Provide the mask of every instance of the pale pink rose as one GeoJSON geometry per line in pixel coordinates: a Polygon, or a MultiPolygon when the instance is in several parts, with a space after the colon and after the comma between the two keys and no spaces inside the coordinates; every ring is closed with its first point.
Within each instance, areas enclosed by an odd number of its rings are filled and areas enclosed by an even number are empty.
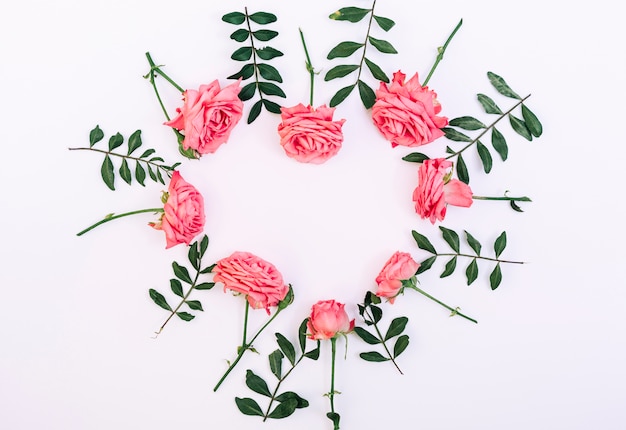
{"type": "Polygon", "coordinates": [[[310,106],[299,105],[288,108],[281,108],[281,122],[278,127],[281,145],[288,156],[300,162],[316,164],[320,164],[337,154],[341,147],[343,139],[342,128],[345,119],[333,121],[333,114],[335,109],[323,105],[315,109],[310,106]]]}
{"type": "Polygon", "coordinates": [[[441,111],[441,106],[437,100],[437,94],[426,87],[421,87],[417,72],[409,81],[405,82],[406,75],[399,71],[394,74],[391,85],[382,82],[376,93],[376,101],[372,108],[372,118],[374,123],[386,139],[395,147],[399,145],[413,147],[427,144],[444,135],[441,129],[448,124],[448,118],[436,115],[441,111]]]}
{"type": "Polygon", "coordinates": [[[228,257],[218,261],[212,271],[214,275],[214,282],[220,282],[224,284],[224,290],[228,289],[246,295],[249,304],[255,309],[265,308],[269,315],[269,307],[277,306],[287,295],[289,288],[284,282],[281,274],[274,265],[248,252],[235,252],[228,257]]]}
{"type": "Polygon", "coordinates": [[[446,208],[448,204],[461,207],[469,207],[473,204],[472,195],[472,190],[468,185],[457,179],[449,179],[449,175],[448,171],[452,166],[452,162],[441,158],[424,160],[418,171],[418,186],[414,189],[413,197],[416,212],[424,219],[428,218],[434,224],[436,220],[440,221],[444,219],[446,212],[446,208]]]}
{"type": "Polygon", "coordinates": [[[158,230],[163,230],[166,237],[166,249],[181,243],[189,244],[196,235],[202,232],[205,223],[204,202],[203,197],[195,187],[184,180],[178,171],[174,171],[170,181],[167,194],[167,199],[164,204],[164,211],[159,221],[155,223],[149,223],[149,225],[158,230]]]}
{"type": "Polygon", "coordinates": [[[350,321],[345,309],[345,305],[332,300],[326,300],[318,302],[312,306],[311,313],[307,323],[308,337],[315,340],[321,340],[333,338],[340,334],[346,334],[353,330],[355,323],[354,319],[350,321]]]}
{"type": "Polygon", "coordinates": [[[402,288],[402,281],[407,280],[414,276],[421,265],[414,261],[410,254],[397,251],[391,257],[385,264],[376,279],[378,286],[376,296],[388,298],[390,303],[394,303],[396,297],[400,292],[402,288]]]}
{"type": "Polygon", "coordinates": [[[182,108],[177,108],[178,116],[164,124],[185,132],[182,144],[184,150],[191,148],[201,154],[214,153],[220,145],[227,141],[232,130],[242,117],[243,103],[238,97],[240,80],[222,89],[217,80],[207,85],[201,85],[198,91],[189,89],[183,93],[184,104],[182,108]]]}

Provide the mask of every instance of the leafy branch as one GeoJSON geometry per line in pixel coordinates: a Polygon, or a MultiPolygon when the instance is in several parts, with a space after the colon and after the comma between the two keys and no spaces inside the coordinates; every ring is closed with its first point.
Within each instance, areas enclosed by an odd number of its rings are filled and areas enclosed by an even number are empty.
{"type": "Polygon", "coordinates": [[[347,98],[354,89],[358,87],[360,98],[366,109],[371,108],[375,102],[376,96],[374,90],[361,79],[364,64],[376,80],[390,83],[389,78],[377,64],[366,57],[368,45],[372,45],[378,52],[389,54],[397,54],[396,49],[388,41],[375,38],[370,35],[374,21],[379,27],[387,33],[396,23],[391,19],[375,15],[374,11],[377,0],[374,0],[370,9],[351,7],[341,8],[328,17],[333,20],[356,23],[369,15],[367,30],[364,42],[345,41],[340,43],[331,49],[327,56],[329,60],[348,57],[362,49],[361,57],[358,64],[339,65],[332,68],[326,73],[324,81],[345,77],[357,71],[356,79],[354,83],[339,90],[331,99],[330,103],[331,107],[337,106],[347,98]]]}
{"type": "Polygon", "coordinates": [[[278,394],[281,385],[301,361],[305,357],[314,360],[319,359],[320,349],[320,343],[318,339],[316,348],[305,353],[306,343],[307,318],[301,324],[298,331],[298,338],[301,354],[297,357],[295,347],[286,337],[279,333],[274,333],[279,347],[268,356],[271,372],[278,380],[276,387],[270,392],[268,385],[264,379],[247,369],[246,376],[246,385],[254,392],[269,398],[269,403],[264,413],[256,401],[251,398],[235,398],[237,406],[242,413],[248,415],[262,416],[265,422],[267,418],[276,419],[284,418],[293,414],[296,409],[308,407],[308,401],[292,391],[288,391],[278,394]],[[283,360],[286,357],[291,367],[283,374],[283,360]],[[275,402],[279,403],[273,410],[272,407],[275,402]]]}
{"type": "Polygon", "coordinates": [[[195,272],[193,280],[187,267],[181,265],[174,261],[172,266],[175,277],[170,279],[170,287],[173,293],[181,299],[176,307],[172,308],[162,294],[152,288],[149,291],[150,298],[159,306],[166,310],[170,311],[170,314],[156,333],[157,337],[160,334],[171,318],[175,315],[184,321],[190,321],[196,317],[192,314],[180,310],[183,305],[187,305],[189,309],[197,311],[203,311],[202,303],[198,300],[190,300],[189,298],[193,290],[209,290],[213,288],[214,282],[198,282],[200,275],[210,273],[215,265],[202,268],[202,259],[207,249],[209,242],[208,238],[205,234],[200,241],[193,242],[189,247],[188,255],[188,259],[195,272]],[[183,283],[188,284],[190,289],[184,292],[183,283]]]}
{"type": "Polygon", "coordinates": [[[247,124],[252,123],[259,115],[263,107],[272,113],[280,114],[280,105],[265,98],[265,96],[276,96],[286,98],[285,94],[281,88],[273,82],[283,83],[283,79],[276,68],[266,63],[260,62],[260,60],[269,60],[284,55],[280,50],[267,46],[259,49],[255,44],[255,40],[265,42],[274,39],[279,33],[275,31],[266,29],[252,30],[251,22],[261,25],[266,25],[277,21],[276,15],[265,12],[258,12],[249,14],[246,7],[244,12],[233,12],[223,15],[222,20],[233,25],[240,25],[245,23],[245,26],[236,30],[229,37],[240,43],[249,41],[249,45],[239,48],[231,55],[231,59],[238,61],[252,62],[247,63],[236,73],[228,77],[228,79],[239,79],[246,80],[254,76],[254,81],[243,86],[238,97],[243,101],[247,101],[253,97],[258,89],[260,99],[253,104],[248,115],[247,124]]]}
{"type": "Polygon", "coordinates": [[[443,278],[453,274],[457,266],[457,261],[459,257],[471,258],[471,261],[465,271],[468,286],[478,278],[478,260],[495,262],[496,264],[489,277],[491,289],[494,290],[499,286],[502,280],[501,264],[505,263],[514,264],[524,264],[524,262],[518,261],[513,261],[500,259],[500,256],[504,250],[507,244],[507,236],[504,230],[495,241],[493,246],[495,257],[486,257],[481,255],[482,247],[481,243],[475,238],[469,232],[465,231],[465,240],[475,254],[460,253],[460,239],[458,234],[453,230],[439,226],[443,238],[455,253],[438,253],[428,238],[413,230],[412,235],[419,248],[434,255],[421,262],[417,274],[422,273],[431,268],[437,257],[452,257],[445,265],[444,270],[439,277],[443,278]]]}
{"type": "Polygon", "coordinates": [[[112,151],[124,144],[124,138],[119,132],[109,138],[108,145],[108,150],[94,148],[94,146],[104,138],[104,133],[97,124],[96,127],[90,131],[89,140],[89,147],[68,148],[71,150],[87,150],[100,153],[105,154],[103,162],[101,166],[101,176],[104,182],[111,190],[115,190],[115,169],[112,158],[117,157],[122,159],[118,172],[120,177],[131,186],[133,177],[140,185],[145,186],[146,172],[151,180],[165,185],[164,175],[171,177],[173,171],[181,163],[176,163],[172,165],[166,165],[161,157],[152,155],[156,152],[154,149],[146,149],[141,155],[137,156],[132,155],[138,148],[142,146],[141,134],[141,130],[136,130],[129,138],[127,142],[128,149],[125,154],[112,151]],[[133,171],[130,167],[130,161],[135,163],[133,171]]]}

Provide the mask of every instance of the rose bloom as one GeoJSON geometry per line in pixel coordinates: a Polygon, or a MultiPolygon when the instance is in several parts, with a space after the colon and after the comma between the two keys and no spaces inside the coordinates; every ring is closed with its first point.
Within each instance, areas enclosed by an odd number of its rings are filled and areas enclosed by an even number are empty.
{"type": "Polygon", "coordinates": [[[416,212],[424,219],[428,218],[434,224],[436,220],[440,221],[444,219],[447,205],[463,207],[469,207],[473,204],[472,195],[472,190],[468,185],[457,179],[445,179],[448,175],[448,171],[452,166],[452,162],[441,158],[437,158],[424,161],[420,167],[418,174],[418,186],[414,189],[413,197],[416,212]]]}
{"type": "Polygon", "coordinates": [[[181,243],[189,244],[196,235],[202,232],[205,223],[204,202],[203,197],[195,187],[184,180],[178,171],[174,171],[168,187],[167,198],[164,204],[163,214],[158,222],[154,223],[149,223],[149,225],[158,230],[164,230],[166,238],[166,249],[170,248],[181,243]]]}
{"type": "Polygon", "coordinates": [[[441,110],[441,106],[436,98],[436,93],[426,87],[422,87],[419,82],[417,73],[408,81],[404,83],[406,75],[399,71],[394,74],[391,85],[382,82],[376,93],[376,101],[372,108],[372,118],[374,123],[387,140],[395,147],[399,145],[413,147],[427,144],[444,135],[441,129],[449,123],[446,117],[436,116],[441,110]]]}
{"type": "Polygon", "coordinates": [[[390,303],[394,303],[396,297],[400,292],[402,288],[402,281],[407,280],[414,276],[421,265],[414,261],[410,254],[397,251],[391,257],[385,264],[376,279],[378,286],[376,296],[388,298],[390,303]]]}
{"type": "Polygon", "coordinates": [[[227,141],[232,130],[242,117],[243,103],[238,97],[240,80],[220,90],[220,84],[216,80],[207,85],[201,85],[198,91],[189,89],[183,93],[184,104],[182,108],[177,108],[178,116],[164,124],[183,131],[185,136],[182,145],[185,150],[190,148],[201,154],[214,153],[220,145],[227,141]]]}
{"type": "Polygon", "coordinates": [[[251,253],[245,252],[235,252],[231,255],[218,261],[212,271],[214,275],[214,282],[220,282],[224,284],[224,291],[228,289],[245,295],[253,309],[265,308],[269,315],[269,307],[278,305],[287,295],[289,288],[284,282],[281,274],[275,266],[251,253]]]}
{"type": "Polygon", "coordinates": [[[320,164],[337,154],[341,147],[343,139],[342,128],[345,119],[333,121],[333,115],[335,108],[330,108],[325,105],[315,108],[298,103],[297,107],[281,108],[281,122],[278,127],[278,131],[280,138],[280,143],[288,156],[300,162],[316,164],[320,164]]]}
{"type": "Polygon", "coordinates": [[[307,323],[308,336],[312,339],[317,340],[321,340],[334,338],[339,334],[346,334],[353,330],[355,323],[354,319],[350,321],[348,315],[344,309],[345,305],[332,300],[320,301],[313,305],[311,310],[311,314],[307,323]]]}

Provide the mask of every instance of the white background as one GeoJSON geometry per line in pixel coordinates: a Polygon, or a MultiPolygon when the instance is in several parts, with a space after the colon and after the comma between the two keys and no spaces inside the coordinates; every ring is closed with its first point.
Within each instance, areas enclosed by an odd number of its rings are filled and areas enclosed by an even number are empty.
{"type": "MultiPolygon", "coordinates": [[[[284,74],[285,106],[308,101],[308,80],[297,28],[304,30],[315,68],[323,72],[316,78],[315,105],[325,103],[349,79],[324,83],[322,75],[339,61],[326,60],[327,51],[341,41],[362,39],[366,25],[329,21],[328,14],[342,6],[369,6],[369,1],[288,2],[144,1],[24,1],[5,6],[0,21],[0,177],[2,186],[0,304],[0,427],[8,429],[131,429],[210,428],[331,429],[327,418],[330,363],[329,344],[323,344],[319,361],[304,361],[282,385],[308,399],[310,406],[281,421],[265,422],[238,413],[233,397],[256,397],[244,384],[245,369],[252,369],[275,386],[267,362],[276,330],[294,341],[297,327],[315,301],[332,298],[345,303],[351,316],[358,319],[356,308],[387,258],[396,250],[408,251],[419,261],[428,256],[413,243],[410,230],[419,230],[444,251],[438,228],[414,215],[411,199],[417,165],[401,161],[408,148],[393,148],[381,137],[355,93],[336,110],[336,118],[346,118],[344,146],[338,156],[321,166],[302,165],[284,156],[275,131],[279,118],[264,111],[252,126],[242,122],[219,152],[182,165],[181,175],[200,189],[206,200],[209,263],[238,250],[250,251],[274,263],[296,290],[296,299],[255,344],[261,355],[247,354],[216,394],[212,390],[240,341],[244,301],[219,289],[194,294],[206,310],[189,323],[173,319],[157,339],[152,336],[168,314],[150,301],[147,289],[156,288],[174,302],[168,288],[172,261],[186,262],[183,246],[165,251],[163,234],[145,226],[153,217],[149,213],[109,223],[79,238],[74,233],[108,214],[158,206],[162,185],[128,186],[117,179],[117,191],[111,193],[100,180],[100,155],[67,149],[87,145],[89,131],[98,123],[108,137],[118,131],[126,136],[141,128],[144,142],[170,162],[182,161],[147,80],[146,50],[181,86],[193,88],[236,72],[241,65],[228,58],[239,45],[227,36],[236,28],[219,20],[224,13],[245,7],[277,13],[279,37],[268,44],[286,53],[272,63],[284,74]]],[[[461,17],[465,20],[429,85],[438,92],[446,117],[473,115],[488,121],[474,97],[478,92],[489,94],[503,107],[512,102],[496,94],[485,77],[488,70],[501,74],[519,94],[533,93],[527,104],[544,123],[544,136],[529,143],[503,125],[511,156],[505,163],[495,157],[492,174],[481,173],[476,155],[467,158],[476,195],[529,195],[533,200],[520,215],[503,203],[478,201],[470,209],[450,208],[444,226],[473,233],[488,254],[497,235],[505,229],[510,242],[502,257],[530,263],[503,267],[504,283],[492,292],[487,281],[491,266],[481,262],[479,280],[465,286],[464,262],[450,278],[439,279],[444,260],[420,277],[422,288],[479,320],[479,325],[447,316],[447,311],[411,291],[384,309],[386,318],[408,315],[411,344],[399,360],[404,376],[387,363],[366,363],[357,354],[372,349],[352,334],[344,361],[344,341],[339,341],[336,406],[344,429],[388,427],[402,429],[626,429],[626,347],[623,180],[624,140],[622,132],[625,65],[623,24],[614,1],[571,2],[565,7],[535,0],[505,4],[494,0],[422,2],[379,1],[375,11],[398,23],[387,35],[377,28],[374,35],[389,40],[399,55],[371,54],[386,72],[427,73],[440,46],[461,17]]],[[[180,102],[180,94],[161,86],[171,113],[180,102]]],[[[447,142],[443,139],[423,149],[432,156],[442,155],[447,142]]],[[[251,330],[266,321],[263,310],[251,314],[251,330]]]]}

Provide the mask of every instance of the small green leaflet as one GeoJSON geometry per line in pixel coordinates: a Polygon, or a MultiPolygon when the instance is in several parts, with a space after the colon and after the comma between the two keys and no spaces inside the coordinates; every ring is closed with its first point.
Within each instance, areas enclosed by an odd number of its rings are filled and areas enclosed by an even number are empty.
{"type": "Polygon", "coordinates": [[[159,306],[166,310],[171,311],[173,310],[167,302],[164,296],[155,290],[150,288],[149,292],[150,298],[159,306]]]}
{"type": "Polygon", "coordinates": [[[240,411],[241,412],[246,415],[259,416],[264,416],[264,415],[260,407],[256,401],[250,398],[240,398],[236,397],[235,400],[237,406],[240,411]]]}
{"type": "Polygon", "coordinates": [[[89,139],[90,145],[90,147],[92,147],[98,142],[103,139],[104,135],[103,131],[102,131],[98,125],[96,125],[96,127],[90,131],[89,139]]]}
{"type": "Polygon", "coordinates": [[[366,9],[355,7],[346,7],[338,10],[329,15],[329,19],[340,21],[348,21],[353,23],[358,22],[364,18],[367,14],[371,12],[371,9],[366,9]]]}
{"type": "Polygon", "coordinates": [[[507,240],[506,233],[507,232],[503,231],[494,243],[494,249],[496,257],[497,258],[499,257],[505,248],[507,244],[507,240]]]}
{"type": "Polygon", "coordinates": [[[521,100],[521,97],[514,92],[508,85],[503,78],[496,74],[492,72],[488,72],[487,75],[491,83],[498,92],[504,96],[521,100]]]}
{"type": "Polygon", "coordinates": [[[490,275],[490,285],[492,290],[494,290],[500,285],[502,278],[500,263],[497,263],[494,269],[490,275]]]}
{"type": "Polygon", "coordinates": [[[423,235],[414,230],[412,232],[413,237],[417,244],[419,248],[429,252],[433,254],[437,254],[436,250],[435,249],[429,240],[423,235]]]}

